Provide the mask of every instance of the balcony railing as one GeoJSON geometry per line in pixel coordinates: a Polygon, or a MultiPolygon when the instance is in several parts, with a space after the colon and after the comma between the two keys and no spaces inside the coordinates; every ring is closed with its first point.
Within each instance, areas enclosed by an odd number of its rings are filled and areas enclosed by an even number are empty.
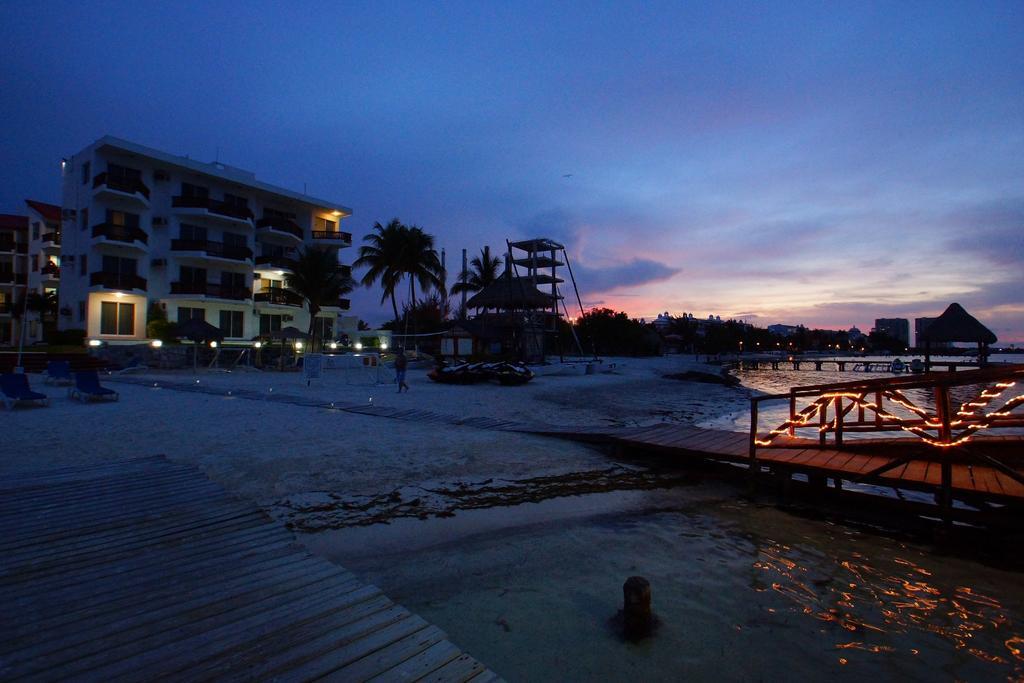
{"type": "Polygon", "coordinates": [[[285,270],[292,270],[295,266],[295,259],[284,256],[269,256],[265,255],[256,257],[255,263],[258,268],[273,268],[285,270]]]}
{"type": "Polygon", "coordinates": [[[205,240],[172,239],[170,248],[174,251],[199,251],[204,252],[209,256],[242,261],[252,258],[252,250],[246,247],[227,245],[223,243],[205,240]]]}
{"type": "Polygon", "coordinates": [[[276,216],[265,216],[256,223],[257,228],[269,228],[273,230],[287,233],[293,235],[299,239],[303,239],[303,233],[302,228],[292,221],[276,216]]]}
{"type": "Polygon", "coordinates": [[[90,286],[101,286],[108,289],[127,290],[131,289],[144,291],[148,288],[146,279],[134,274],[106,271],[98,271],[90,274],[90,286]]]}
{"type": "Polygon", "coordinates": [[[60,244],[61,240],[61,234],[58,232],[48,232],[41,235],[41,241],[45,243],[48,242],[56,244],[60,244]]]}
{"type": "Polygon", "coordinates": [[[28,249],[27,243],[18,243],[11,241],[3,240],[5,241],[0,241],[0,252],[15,252],[23,254],[27,253],[28,249]]]}
{"type": "Polygon", "coordinates": [[[252,294],[248,288],[228,287],[220,284],[212,283],[195,283],[171,282],[171,294],[187,294],[207,296],[224,299],[241,300],[251,299],[252,294]]]}
{"type": "Polygon", "coordinates": [[[93,226],[92,231],[93,238],[103,237],[109,240],[128,243],[135,241],[148,245],[148,236],[144,231],[137,227],[131,227],[111,224],[109,223],[104,223],[93,226]]]}
{"type": "Polygon", "coordinates": [[[172,206],[176,208],[193,208],[204,209],[210,213],[244,221],[253,219],[255,214],[248,208],[235,206],[222,201],[202,197],[176,196],[172,198],[172,206]]]}
{"type": "Polygon", "coordinates": [[[4,272],[0,272],[0,284],[13,284],[22,285],[26,284],[27,278],[25,273],[4,272]]]}
{"type": "Polygon", "coordinates": [[[60,272],[60,267],[56,264],[51,261],[42,267],[40,271],[42,275],[54,277],[59,278],[60,272]]]}
{"type": "Polygon", "coordinates": [[[257,303],[266,303],[301,307],[304,302],[302,297],[289,290],[276,288],[255,292],[254,299],[257,303]]]}
{"type": "Polygon", "coordinates": [[[93,180],[93,189],[105,186],[109,189],[129,194],[139,194],[148,200],[150,196],[150,190],[141,180],[137,179],[112,176],[105,172],[95,176],[93,180]]]}
{"type": "Polygon", "coordinates": [[[313,239],[328,240],[337,240],[351,243],[352,239],[351,233],[338,231],[329,231],[313,230],[312,235],[313,239]]]}

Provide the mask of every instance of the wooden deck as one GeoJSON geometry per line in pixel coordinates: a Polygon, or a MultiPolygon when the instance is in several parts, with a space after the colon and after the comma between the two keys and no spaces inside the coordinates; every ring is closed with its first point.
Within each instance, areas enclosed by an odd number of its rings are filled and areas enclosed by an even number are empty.
{"type": "Polygon", "coordinates": [[[236,500],[194,468],[153,457],[118,463],[9,476],[0,480],[0,517],[5,533],[0,545],[0,679],[41,680],[311,680],[321,678],[343,681],[494,681],[498,677],[446,639],[445,634],[337,565],[307,553],[282,526],[251,505],[236,500]]]}
{"type": "MultiPolygon", "coordinates": [[[[879,475],[875,481],[884,485],[915,490],[935,491],[941,484],[942,461],[912,439],[888,439],[847,441],[842,448],[820,447],[814,440],[788,439],[782,448],[762,448],[757,451],[758,464],[776,471],[811,473],[851,480],[858,479],[912,453],[921,454],[917,458],[879,475]]],[[[660,453],[680,458],[694,458],[745,464],[749,462],[749,436],[743,433],[703,429],[664,423],[650,427],[602,432],[599,438],[618,446],[660,453]]],[[[958,461],[956,452],[947,452],[942,454],[951,460],[954,492],[998,500],[1024,500],[1024,485],[994,467],[958,461]]],[[[974,450],[1004,451],[1012,449],[1024,451],[1024,441],[1020,437],[1001,436],[977,439],[970,447],[974,450]]],[[[582,432],[580,438],[590,439],[594,432],[582,432]]],[[[1024,475],[1024,466],[1016,470],[1024,475]]]]}

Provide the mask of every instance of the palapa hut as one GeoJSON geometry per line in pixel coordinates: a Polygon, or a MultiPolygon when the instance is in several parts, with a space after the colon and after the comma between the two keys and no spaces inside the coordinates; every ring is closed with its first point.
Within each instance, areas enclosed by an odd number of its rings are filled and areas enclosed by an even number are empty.
{"type": "Polygon", "coordinates": [[[501,277],[472,296],[466,303],[467,309],[474,309],[479,312],[474,318],[457,322],[441,339],[443,355],[456,357],[516,354],[528,360],[543,358],[544,325],[536,319],[538,314],[546,315],[552,301],[551,296],[539,291],[531,278],[505,276],[501,277]]]}
{"type": "Polygon", "coordinates": [[[978,357],[979,365],[986,365],[989,344],[995,343],[997,339],[995,334],[967,312],[959,303],[953,303],[923,331],[917,341],[918,347],[924,342],[926,371],[930,371],[931,344],[939,342],[966,342],[978,344],[978,357]]]}

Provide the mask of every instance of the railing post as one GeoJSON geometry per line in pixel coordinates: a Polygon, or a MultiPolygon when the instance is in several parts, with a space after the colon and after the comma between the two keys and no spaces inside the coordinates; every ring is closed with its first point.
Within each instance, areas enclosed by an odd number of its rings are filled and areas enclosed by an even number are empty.
{"type": "Polygon", "coordinates": [[[835,444],[838,447],[842,446],[843,436],[843,424],[844,420],[842,398],[837,396],[835,399],[835,413],[836,417],[835,444]]]}
{"type": "MultiPolygon", "coordinates": [[[[952,522],[951,516],[952,510],[952,470],[950,458],[950,454],[947,449],[940,449],[941,465],[941,502],[942,518],[945,525],[949,527],[952,522]]],[[[936,415],[940,423],[939,434],[939,440],[943,443],[951,443],[949,388],[943,385],[935,387],[935,397],[936,415]]]]}
{"type": "Polygon", "coordinates": [[[876,408],[875,417],[875,428],[881,428],[883,420],[880,412],[883,407],[883,394],[881,390],[875,392],[875,404],[876,408]]]}
{"type": "Polygon", "coordinates": [[[820,446],[824,447],[826,443],[827,427],[827,414],[828,406],[832,401],[827,401],[821,402],[819,398],[819,412],[820,417],[819,442],[820,446]]]}
{"type": "Polygon", "coordinates": [[[748,448],[749,452],[748,475],[749,479],[748,483],[749,495],[753,496],[756,492],[758,469],[756,454],[757,445],[756,441],[758,430],[758,401],[752,397],[751,400],[751,421],[748,448]]]}
{"type": "Polygon", "coordinates": [[[788,430],[788,436],[793,437],[795,436],[795,426],[794,422],[796,418],[796,397],[791,389],[789,399],[789,418],[790,422],[788,430]]]}

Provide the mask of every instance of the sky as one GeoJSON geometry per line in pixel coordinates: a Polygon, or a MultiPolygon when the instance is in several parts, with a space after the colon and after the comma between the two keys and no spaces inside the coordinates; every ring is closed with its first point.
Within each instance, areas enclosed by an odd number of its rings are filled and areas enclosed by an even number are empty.
{"type": "MultiPolygon", "coordinates": [[[[262,180],[336,201],[355,210],[343,226],[358,238],[395,216],[435,235],[454,275],[464,250],[504,250],[505,240],[543,236],[565,243],[586,308],[603,305],[649,319],[664,311],[817,327],[870,329],[875,318],[936,315],[955,300],[994,330],[1003,344],[1024,340],[1024,2],[476,2],[456,3],[0,2],[0,160],[0,212],[21,212],[24,197],[59,203],[59,160],[107,134],[197,159],[220,161],[253,171],[262,180]]],[[[353,312],[374,324],[391,317],[375,289],[353,295],[353,312]]]]}

